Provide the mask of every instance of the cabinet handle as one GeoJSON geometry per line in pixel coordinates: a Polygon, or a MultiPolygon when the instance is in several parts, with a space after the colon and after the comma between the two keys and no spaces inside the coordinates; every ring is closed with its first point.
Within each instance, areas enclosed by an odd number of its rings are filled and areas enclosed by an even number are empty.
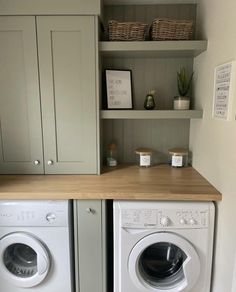
{"type": "Polygon", "coordinates": [[[91,208],[86,208],[86,212],[89,214],[95,214],[95,210],[91,208]]]}
{"type": "Polygon", "coordinates": [[[48,160],[47,164],[50,166],[51,165],[53,165],[53,160],[48,160]]]}
{"type": "Polygon", "coordinates": [[[34,162],[34,166],[35,164],[36,166],[40,164],[40,161],[39,160],[35,160],[34,162]]]}

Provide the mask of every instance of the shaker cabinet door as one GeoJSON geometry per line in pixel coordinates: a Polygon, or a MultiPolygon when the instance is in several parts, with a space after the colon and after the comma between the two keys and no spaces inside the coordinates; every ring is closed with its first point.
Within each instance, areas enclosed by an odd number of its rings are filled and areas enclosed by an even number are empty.
{"type": "Polygon", "coordinates": [[[106,292],[106,271],[105,242],[105,202],[100,200],[74,200],[74,228],[75,250],[75,274],[76,292],[106,292]]]}
{"type": "Polygon", "coordinates": [[[75,173],[80,174],[97,174],[96,147],[96,84],[95,40],[94,17],[90,16],[38,16],[37,22],[39,62],[40,82],[41,95],[45,162],[45,173],[52,174],[60,174],[64,173],[71,174],[75,173]]]}
{"type": "Polygon", "coordinates": [[[84,15],[96,15],[100,14],[101,10],[101,0],[0,0],[0,15],[56,15],[60,14],[67,15],[73,15],[77,14],[84,15]]]}
{"type": "Polygon", "coordinates": [[[14,173],[29,174],[43,173],[43,159],[42,140],[40,103],[38,77],[37,50],[36,45],[35,17],[0,17],[0,173],[10,174],[14,173]]]}

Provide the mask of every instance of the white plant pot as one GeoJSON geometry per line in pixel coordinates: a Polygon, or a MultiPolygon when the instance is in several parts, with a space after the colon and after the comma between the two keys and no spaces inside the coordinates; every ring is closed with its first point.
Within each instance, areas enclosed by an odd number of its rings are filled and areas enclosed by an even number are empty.
{"type": "Polygon", "coordinates": [[[173,106],[174,110],[189,110],[190,106],[190,99],[188,97],[176,96],[175,98],[174,96],[173,106]]]}

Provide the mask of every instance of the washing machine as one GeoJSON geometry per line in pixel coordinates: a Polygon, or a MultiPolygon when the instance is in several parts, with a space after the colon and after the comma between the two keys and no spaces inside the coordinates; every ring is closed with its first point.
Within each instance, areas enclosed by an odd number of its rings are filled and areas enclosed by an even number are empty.
{"type": "Polygon", "coordinates": [[[114,201],[113,207],[114,225],[114,292],[177,292],[181,291],[200,292],[210,292],[214,225],[215,210],[213,202],[174,202],[140,201],[114,201]]]}
{"type": "Polygon", "coordinates": [[[20,200],[16,201],[0,201],[0,292],[73,292],[73,280],[71,234],[70,211],[71,209],[70,202],[65,200],[52,201],[30,200],[20,200]]]}

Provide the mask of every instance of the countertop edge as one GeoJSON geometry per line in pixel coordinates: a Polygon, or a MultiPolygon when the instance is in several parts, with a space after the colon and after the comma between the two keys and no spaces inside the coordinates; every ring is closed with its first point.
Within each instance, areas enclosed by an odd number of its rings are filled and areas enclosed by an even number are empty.
{"type": "Polygon", "coordinates": [[[72,193],[58,192],[54,193],[50,192],[39,193],[35,192],[24,193],[18,192],[6,192],[1,194],[0,200],[34,200],[55,199],[62,200],[60,199],[97,200],[150,200],[175,201],[221,201],[223,196],[219,193],[215,194],[191,194],[185,193],[187,194],[179,193],[172,194],[160,193],[156,194],[140,193],[136,194],[132,193],[118,193],[120,194],[114,193],[72,193]]]}

